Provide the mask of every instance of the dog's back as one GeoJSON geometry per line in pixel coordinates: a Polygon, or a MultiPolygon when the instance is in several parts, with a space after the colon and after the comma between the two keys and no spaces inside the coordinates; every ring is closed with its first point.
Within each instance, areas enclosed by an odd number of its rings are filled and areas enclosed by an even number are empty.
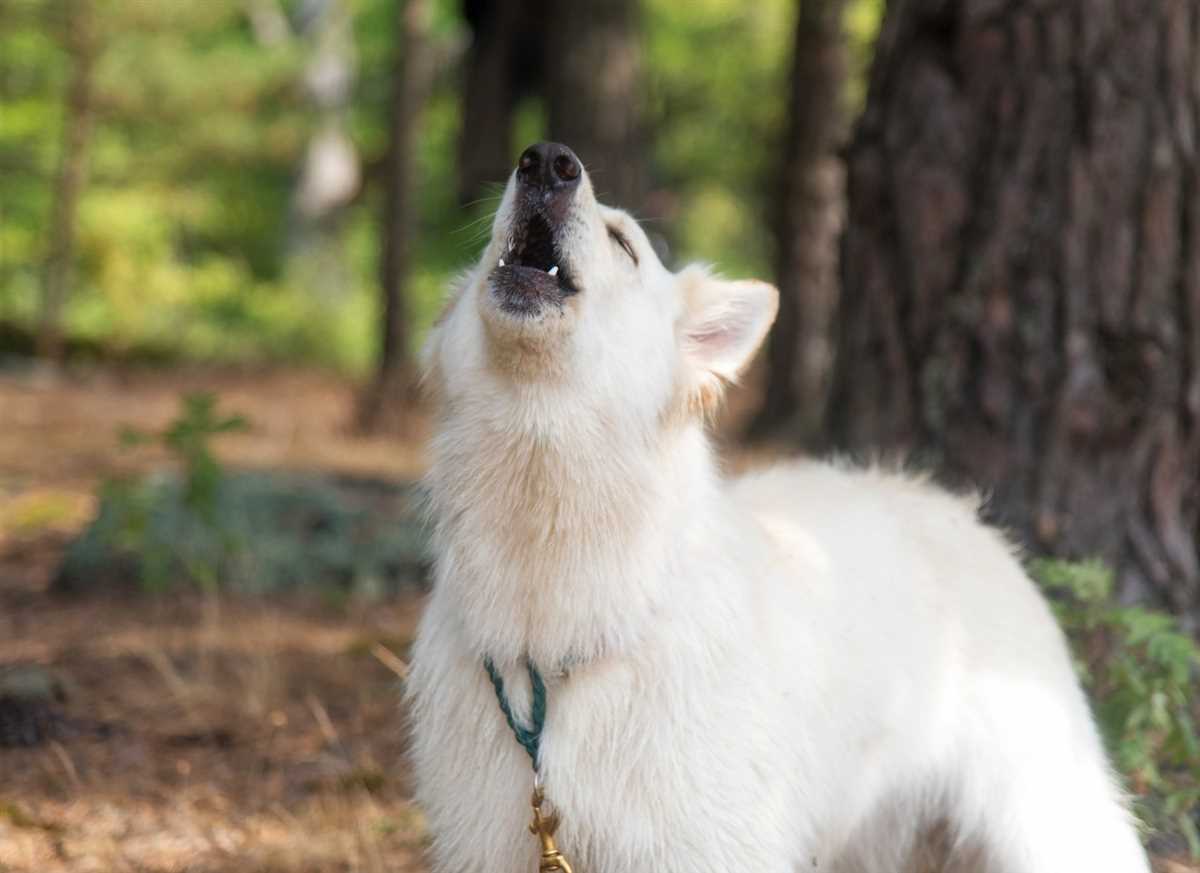
{"type": "Polygon", "coordinates": [[[979,522],[977,499],[949,494],[923,478],[883,469],[809,462],[785,465],[747,476],[731,485],[730,498],[764,525],[790,564],[787,575],[803,592],[803,626],[839,646],[836,670],[845,677],[872,676],[861,699],[839,698],[859,723],[845,734],[862,738],[875,733],[893,747],[877,755],[871,749],[846,750],[853,782],[871,782],[856,830],[847,838],[840,870],[891,870],[946,845],[960,858],[978,858],[983,870],[1142,870],[1144,857],[1105,762],[1100,740],[1071,666],[1069,651],[1045,601],[1019,565],[1013,546],[997,531],[979,522]],[[826,589],[813,597],[814,579],[826,589]],[[931,829],[941,838],[922,841],[931,829]]]}

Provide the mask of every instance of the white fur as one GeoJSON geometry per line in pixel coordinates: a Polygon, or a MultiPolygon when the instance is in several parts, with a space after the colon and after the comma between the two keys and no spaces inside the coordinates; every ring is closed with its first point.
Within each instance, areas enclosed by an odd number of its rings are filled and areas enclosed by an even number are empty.
{"type": "Polygon", "coordinates": [[[464,281],[426,348],[427,376],[441,409],[429,474],[439,553],[435,586],[417,640],[409,687],[417,795],[432,831],[431,860],[437,873],[536,870],[537,846],[528,832],[531,764],[506,727],[481,663],[486,654],[496,661],[522,714],[529,698],[520,660],[529,656],[548,677],[548,713],[541,756],[546,792],[563,819],[558,842],[578,873],[776,871],[900,872],[927,831],[938,831],[966,869],[1000,873],[1143,873],[1148,870],[1052,615],[999,534],[977,522],[975,505],[905,475],[811,463],[790,464],[728,483],[720,475],[703,428],[704,413],[753,352],[774,316],[775,291],[758,283],[725,283],[693,268],[675,276],[663,267],[634,221],[595,202],[586,176],[557,244],[581,292],[531,319],[506,315],[492,301],[487,275],[506,250],[515,194],[511,183],[482,262],[464,281]],[[639,266],[609,239],[606,222],[632,240],[639,266]]]}

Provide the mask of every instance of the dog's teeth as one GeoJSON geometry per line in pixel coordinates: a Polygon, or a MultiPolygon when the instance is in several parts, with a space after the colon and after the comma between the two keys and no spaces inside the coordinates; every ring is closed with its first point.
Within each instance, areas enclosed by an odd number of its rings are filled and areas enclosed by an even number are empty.
{"type": "Polygon", "coordinates": [[[555,265],[547,272],[551,276],[556,276],[559,270],[559,266],[555,265]]]}
{"type": "Polygon", "coordinates": [[[505,259],[501,258],[498,265],[500,267],[504,267],[505,265],[505,259]]]}

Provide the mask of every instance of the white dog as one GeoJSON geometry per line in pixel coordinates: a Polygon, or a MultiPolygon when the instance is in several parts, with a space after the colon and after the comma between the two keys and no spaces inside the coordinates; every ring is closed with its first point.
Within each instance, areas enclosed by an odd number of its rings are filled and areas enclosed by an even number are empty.
{"type": "Polygon", "coordinates": [[[430,822],[432,868],[439,873],[536,870],[542,849],[529,831],[532,763],[507,723],[485,664],[493,668],[518,729],[532,727],[530,676],[545,677],[545,720],[537,756],[547,804],[562,820],[552,839],[577,873],[854,871],[882,873],[912,869],[914,852],[936,833],[954,869],[1007,873],[1143,873],[1148,869],[1054,618],[1001,535],[977,522],[975,504],[900,474],[793,463],[733,482],[723,480],[704,430],[707,414],[760,345],[776,313],[777,292],[765,283],[721,281],[700,268],[669,273],[629,215],[597,204],[587,175],[569,148],[542,143],[527,150],[507,188],[483,260],[463,281],[426,346],[426,374],[440,409],[429,477],[439,550],[435,585],[417,640],[409,686],[417,796],[430,822]]]}

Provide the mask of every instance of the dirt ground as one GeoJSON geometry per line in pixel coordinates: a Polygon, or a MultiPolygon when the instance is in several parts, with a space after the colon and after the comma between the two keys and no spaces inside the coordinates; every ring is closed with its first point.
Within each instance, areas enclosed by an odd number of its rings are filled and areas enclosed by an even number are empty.
{"type": "Polygon", "coordinates": [[[409,801],[403,764],[400,679],[386,663],[403,654],[411,635],[416,603],[334,611],[317,603],[180,600],[171,602],[57,601],[33,591],[0,600],[0,663],[33,662],[50,666],[66,687],[65,722],[52,742],[33,748],[0,749],[0,870],[39,873],[58,871],[172,871],[270,873],[289,871],[417,871],[423,835],[420,815],[409,801]]]}
{"type": "Polygon", "coordinates": [[[46,589],[64,544],[94,512],[94,488],[105,476],[164,466],[169,460],[155,449],[122,450],[117,435],[122,426],[159,429],[174,416],[183,391],[214,390],[222,409],[250,417],[251,432],[220,439],[221,458],[234,465],[338,471],[401,478],[420,473],[419,441],[356,437],[350,429],[355,392],[337,379],[313,373],[96,371],[65,375],[32,371],[0,373],[0,667],[35,663],[49,668],[65,690],[53,741],[31,748],[0,748],[0,872],[5,873],[187,871],[191,873],[419,872],[423,832],[421,817],[409,800],[403,758],[400,668],[419,608],[416,596],[382,606],[300,599],[56,597],[46,589]]]}
{"type": "MultiPolygon", "coordinates": [[[[326,375],[282,371],[156,372],[125,369],[61,376],[33,370],[0,372],[0,670],[15,664],[41,664],[63,683],[56,738],[33,748],[0,748],[0,873],[349,873],[417,873],[425,834],[420,814],[410,802],[404,762],[400,677],[420,603],[415,595],[384,606],[290,598],[56,596],[46,587],[67,540],[94,512],[94,488],[107,475],[161,467],[169,460],[155,449],[122,450],[116,435],[121,426],[158,429],[174,416],[181,392],[217,391],[223,410],[249,415],[252,430],[219,441],[222,460],[240,466],[325,470],[403,478],[421,471],[420,422],[409,439],[361,438],[350,431],[355,393],[349,385],[326,375]]],[[[1161,859],[1158,873],[1200,873],[1200,869],[1161,859]]]]}

